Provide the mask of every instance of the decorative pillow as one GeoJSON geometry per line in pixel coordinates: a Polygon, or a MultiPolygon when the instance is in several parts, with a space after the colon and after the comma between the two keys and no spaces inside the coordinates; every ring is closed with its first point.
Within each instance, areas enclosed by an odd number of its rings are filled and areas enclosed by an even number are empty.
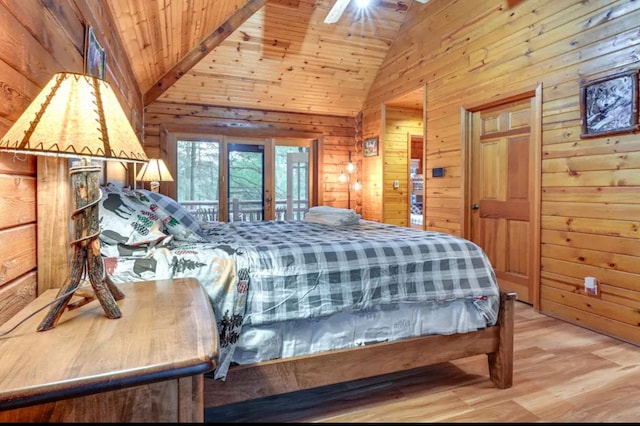
{"type": "Polygon", "coordinates": [[[153,200],[167,214],[172,216],[179,221],[185,226],[196,233],[200,231],[200,225],[198,220],[183,206],[173,199],[162,194],[143,189],[136,189],[135,191],[144,195],[151,200],[153,200]]]}
{"type": "Polygon", "coordinates": [[[182,206],[174,200],[164,195],[145,190],[136,190],[132,192],[137,199],[160,217],[165,228],[166,232],[174,236],[177,241],[190,242],[206,242],[200,235],[200,227],[196,219],[182,206]]]}
{"type": "Polygon", "coordinates": [[[161,241],[169,236],[162,231],[163,224],[159,216],[138,200],[110,187],[101,187],[102,195],[99,205],[100,224],[102,229],[100,236],[101,241],[108,244],[122,244],[132,246],[137,246],[145,244],[153,244],[161,241]]]}

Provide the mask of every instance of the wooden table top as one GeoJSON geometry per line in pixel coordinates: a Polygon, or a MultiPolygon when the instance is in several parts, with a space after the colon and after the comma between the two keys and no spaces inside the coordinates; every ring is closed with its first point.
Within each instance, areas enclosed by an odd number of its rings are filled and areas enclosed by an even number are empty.
{"type": "MultiPolygon", "coordinates": [[[[36,314],[9,334],[0,338],[0,410],[22,407],[28,405],[204,373],[217,366],[218,336],[213,313],[207,294],[196,279],[176,279],[117,284],[126,297],[118,302],[123,317],[116,319],[108,319],[97,299],[76,309],[65,310],[55,327],[50,330],[38,332],[37,327],[48,311],[49,307],[36,314]]],[[[59,290],[55,289],[44,293],[0,328],[0,332],[9,329],[33,312],[55,298],[59,290]]]]}

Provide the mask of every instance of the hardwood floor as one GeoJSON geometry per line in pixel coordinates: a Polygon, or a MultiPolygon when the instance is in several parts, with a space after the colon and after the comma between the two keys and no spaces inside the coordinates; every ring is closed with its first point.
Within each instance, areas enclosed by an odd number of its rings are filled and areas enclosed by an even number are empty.
{"type": "Polygon", "coordinates": [[[496,389],[489,380],[486,356],[477,356],[383,377],[363,380],[209,409],[205,413],[205,422],[639,422],[640,415],[640,347],[617,340],[537,313],[528,305],[516,301],[514,346],[515,354],[513,387],[506,389],[496,389]]]}

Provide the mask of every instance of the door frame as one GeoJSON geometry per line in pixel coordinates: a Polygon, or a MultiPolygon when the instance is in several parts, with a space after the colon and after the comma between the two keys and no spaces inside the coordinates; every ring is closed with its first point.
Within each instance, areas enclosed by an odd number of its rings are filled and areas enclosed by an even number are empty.
{"type": "Polygon", "coordinates": [[[425,213],[426,209],[425,188],[426,177],[425,170],[425,147],[424,130],[422,134],[414,134],[410,132],[407,132],[408,157],[407,172],[408,189],[409,199],[408,201],[409,205],[407,222],[409,227],[413,227],[411,220],[411,213],[413,190],[413,181],[411,177],[411,161],[413,158],[413,138],[421,138],[422,140],[421,144],[420,157],[422,172],[422,187],[423,189],[421,215],[423,216],[421,229],[425,231],[426,227],[425,213]]]}
{"type": "Polygon", "coordinates": [[[520,100],[533,98],[532,107],[531,141],[533,145],[530,159],[533,163],[531,169],[530,176],[532,187],[532,193],[530,201],[530,239],[532,247],[528,254],[531,267],[531,274],[533,285],[531,289],[531,297],[535,311],[540,311],[540,296],[541,208],[541,186],[542,166],[541,162],[542,142],[541,130],[542,126],[542,84],[540,83],[535,86],[521,91],[511,93],[488,101],[461,107],[461,119],[462,151],[461,155],[462,167],[463,198],[462,209],[462,234],[464,238],[471,239],[471,180],[473,165],[471,161],[472,136],[472,116],[475,112],[520,100]]]}

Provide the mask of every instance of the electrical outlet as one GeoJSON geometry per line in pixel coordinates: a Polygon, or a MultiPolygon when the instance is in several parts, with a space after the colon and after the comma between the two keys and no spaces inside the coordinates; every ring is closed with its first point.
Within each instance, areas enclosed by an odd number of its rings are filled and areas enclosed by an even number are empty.
{"type": "Polygon", "coordinates": [[[585,277],[584,280],[584,288],[585,292],[589,295],[597,295],[598,293],[598,282],[597,278],[593,277],[585,277]]]}

